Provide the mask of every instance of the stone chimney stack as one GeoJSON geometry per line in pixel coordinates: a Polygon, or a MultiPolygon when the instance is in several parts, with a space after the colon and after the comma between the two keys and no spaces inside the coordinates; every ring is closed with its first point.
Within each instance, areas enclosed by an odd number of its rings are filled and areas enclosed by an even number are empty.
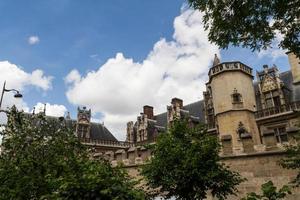
{"type": "Polygon", "coordinates": [[[300,59],[296,57],[296,55],[294,53],[290,52],[288,53],[287,53],[291,69],[293,79],[293,83],[295,84],[299,84],[300,82],[300,59]]]}
{"type": "Polygon", "coordinates": [[[175,99],[174,97],[171,101],[171,104],[177,106],[175,107],[179,106],[180,110],[183,106],[183,100],[175,97],[175,99]]]}
{"type": "Polygon", "coordinates": [[[154,119],[154,116],[153,107],[148,105],[145,105],[143,108],[143,113],[146,114],[148,119],[154,119]]]}

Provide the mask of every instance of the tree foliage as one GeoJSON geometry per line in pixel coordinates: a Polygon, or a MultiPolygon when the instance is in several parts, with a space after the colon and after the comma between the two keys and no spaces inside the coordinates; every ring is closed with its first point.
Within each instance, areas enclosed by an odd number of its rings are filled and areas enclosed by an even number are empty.
{"type": "Polygon", "coordinates": [[[159,194],[168,198],[173,196],[179,199],[189,200],[200,199],[205,199],[209,190],[216,198],[223,199],[230,194],[234,194],[237,191],[236,186],[243,180],[238,173],[230,171],[225,165],[220,162],[219,154],[220,146],[216,137],[208,134],[202,126],[196,127],[191,127],[187,121],[175,121],[167,133],[160,135],[155,145],[153,147],[153,156],[149,162],[143,167],[142,172],[149,186],[157,189],[159,194]]]}
{"type": "Polygon", "coordinates": [[[144,199],[143,192],[134,188],[134,182],[130,180],[125,172],[118,168],[112,168],[109,163],[103,160],[92,160],[87,150],[74,135],[73,130],[68,128],[63,122],[56,119],[47,118],[42,115],[27,116],[13,108],[10,113],[8,122],[3,133],[2,152],[0,158],[0,199],[12,199],[16,200],[21,199],[29,199],[33,200],[40,199],[99,199],[108,200],[112,199],[119,200],[144,199]]]}
{"type": "Polygon", "coordinates": [[[300,184],[300,146],[299,144],[297,145],[288,145],[286,148],[286,153],[287,153],[285,157],[280,161],[280,165],[285,168],[289,169],[293,169],[298,170],[298,173],[296,177],[293,181],[296,185],[297,186],[299,186],[300,184]]]}
{"type": "Polygon", "coordinates": [[[215,43],[222,48],[227,48],[231,44],[234,46],[241,46],[249,48],[254,51],[268,48],[276,37],[276,35],[281,34],[282,38],[278,46],[294,53],[300,58],[300,0],[245,0],[241,1],[237,0],[188,0],[191,7],[199,10],[204,13],[204,19],[203,17],[204,26],[209,32],[209,40],[215,43]]]}
{"type": "Polygon", "coordinates": [[[283,199],[285,198],[287,194],[291,194],[290,188],[289,187],[285,185],[280,189],[277,192],[277,187],[275,187],[272,181],[268,181],[268,182],[262,185],[261,187],[262,195],[259,195],[253,192],[246,195],[248,196],[242,199],[243,200],[278,200],[283,199]]]}

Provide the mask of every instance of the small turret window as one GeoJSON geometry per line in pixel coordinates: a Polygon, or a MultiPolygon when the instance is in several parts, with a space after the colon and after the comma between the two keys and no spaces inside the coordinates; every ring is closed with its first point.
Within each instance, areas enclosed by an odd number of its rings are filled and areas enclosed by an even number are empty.
{"type": "Polygon", "coordinates": [[[242,95],[239,93],[238,92],[236,88],[234,88],[233,93],[231,96],[232,98],[232,103],[242,103],[242,95]]]}

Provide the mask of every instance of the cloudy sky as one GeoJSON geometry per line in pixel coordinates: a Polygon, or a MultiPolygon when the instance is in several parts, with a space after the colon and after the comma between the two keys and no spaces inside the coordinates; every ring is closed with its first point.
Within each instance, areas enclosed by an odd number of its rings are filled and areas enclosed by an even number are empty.
{"type": "MultiPolygon", "coordinates": [[[[226,50],[219,50],[217,46],[209,43],[201,22],[202,14],[187,8],[184,0],[129,0],[99,1],[95,0],[87,1],[53,0],[44,1],[36,0],[21,1],[13,0],[0,0],[0,87],[7,80],[7,88],[14,88],[20,90],[24,96],[23,100],[13,98],[11,94],[5,94],[3,108],[16,104],[20,108],[30,113],[35,106],[37,111],[42,110],[46,103],[47,115],[60,116],[65,115],[68,110],[72,117],[76,117],[77,106],[86,106],[92,109],[93,115],[93,121],[104,123],[118,139],[125,140],[125,126],[127,121],[135,120],[137,115],[142,111],[142,106],[147,104],[155,107],[155,113],[164,112],[172,97],[178,97],[183,99],[185,104],[200,100],[207,80],[207,73],[215,53],[219,55],[222,61],[239,60],[257,70],[261,69],[263,64],[276,65],[283,71],[289,70],[287,58],[283,51],[276,48],[276,41],[273,48],[262,52],[252,52],[246,49],[238,48],[230,48],[226,50]]],[[[0,122],[5,119],[0,115],[0,122]]]]}

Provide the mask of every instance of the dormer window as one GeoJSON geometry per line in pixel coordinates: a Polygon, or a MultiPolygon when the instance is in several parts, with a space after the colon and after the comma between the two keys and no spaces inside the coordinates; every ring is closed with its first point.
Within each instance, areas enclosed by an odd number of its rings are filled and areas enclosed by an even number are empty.
{"type": "Polygon", "coordinates": [[[238,103],[242,103],[242,95],[239,93],[238,92],[236,88],[234,88],[233,93],[231,96],[232,96],[232,102],[233,104],[238,103]]]}

